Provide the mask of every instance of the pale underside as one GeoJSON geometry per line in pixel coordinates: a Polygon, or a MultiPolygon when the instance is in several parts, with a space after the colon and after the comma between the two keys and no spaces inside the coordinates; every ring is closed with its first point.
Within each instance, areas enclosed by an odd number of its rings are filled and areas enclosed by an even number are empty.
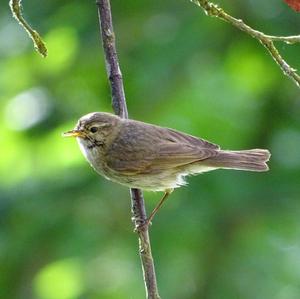
{"type": "MultiPolygon", "coordinates": [[[[95,168],[93,164],[90,162],[91,166],[101,175],[107,179],[125,186],[132,188],[139,188],[144,190],[153,191],[164,191],[168,189],[172,189],[177,188],[183,186],[187,184],[185,177],[189,175],[199,174],[205,172],[213,170],[218,168],[198,164],[192,165],[183,170],[177,169],[166,169],[163,171],[157,172],[154,174],[148,173],[143,174],[143,178],[139,173],[131,173],[129,174],[124,172],[123,171],[121,175],[120,172],[112,169],[108,170],[105,170],[99,167],[95,168]]],[[[79,144],[82,152],[88,161],[96,159],[100,156],[96,149],[88,150],[79,140],[79,144]]]]}

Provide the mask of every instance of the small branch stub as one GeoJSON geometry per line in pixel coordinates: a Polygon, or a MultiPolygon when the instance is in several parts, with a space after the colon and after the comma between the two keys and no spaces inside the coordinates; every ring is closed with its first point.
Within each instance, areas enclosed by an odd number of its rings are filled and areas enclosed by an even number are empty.
{"type": "Polygon", "coordinates": [[[45,44],[38,32],[31,28],[31,27],[26,21],[23,17],[22,14],[21,0],[10,0],[9,4],[12,12],[13,16],[25,30],[33,41],[34,47],[37,52],[44,57],[46,57],[48,52],[45,44]]]}

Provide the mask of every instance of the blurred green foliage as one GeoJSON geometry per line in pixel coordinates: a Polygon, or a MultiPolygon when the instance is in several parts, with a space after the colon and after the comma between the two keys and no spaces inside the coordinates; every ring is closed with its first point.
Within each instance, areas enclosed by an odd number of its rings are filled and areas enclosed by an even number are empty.
{"type": "MultiPolygon", "coordinates": [[[[297,299],[300,294],[300,107],[299,90],[281,71],[264,49],[256,41],[219,20],[207,17],[188,1],[127,1],[115,0],[112,4],[117,43],[125,84],[129,114],[133,118],[175,128],[208,139],[229,149],[268,148],[272,151],[271,171],[263,174],[228,171],[217,171],[189,179],[189,186],[175,191],[150,228],[161,298],[184,299],[196,298],[243,299],[297,299]]],[[[0,297],[7,299],[101,299],[145,298],[137,249],[137,240],[132,228],[128,190],[99,177],[84,160],[75,141],[62,139],[61,132],[72,128],[80,116],[92,111],[111,111],[109,91],[100,44],[96,7],[93,2],[76,1],[24,1],[24,15],[41,33],[48,46],[49,56],[44,60],[34,51],[27,35],[10,15],[8,4],[3,3],[0,15],[0,114],[0,160],[0,297]]],[[[227,10],[256,28],[270,34],[288,35],[299,34],[300,17],[279,0],[262,1],[232,1],[217,1],[227,10]]],[[[280,51],[293,66],[299,69],[299,45],[278,44],[280,51]]],[[[145,193],[148,210],[154,207],[161,194],[145,193]]]]}

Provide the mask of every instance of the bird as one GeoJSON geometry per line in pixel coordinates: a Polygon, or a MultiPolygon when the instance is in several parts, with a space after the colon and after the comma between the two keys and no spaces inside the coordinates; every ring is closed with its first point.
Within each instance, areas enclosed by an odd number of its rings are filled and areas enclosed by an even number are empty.
{"type": "Polygon", "coordinates": [[[231,169],[248,171],[263,172],[269,170],[267,163],[271,155],[268,149],[232,150],[222,150],[219,145],[198,137],[187,134],[176,130],[131,119],[125,119],[113,114],[105,112],[93,112],[80,117],[74,129],[63,133],[63,137],[76,137],[82,154],[98,174],[116,183],[132,188],[137,188],[149,191],[164,191],[163,196],[148,218],[146,223],[150,223],[154,216],[174,189],[187,184],[185,178],[190,175],[194,175],[218,169],[231,169]]]}

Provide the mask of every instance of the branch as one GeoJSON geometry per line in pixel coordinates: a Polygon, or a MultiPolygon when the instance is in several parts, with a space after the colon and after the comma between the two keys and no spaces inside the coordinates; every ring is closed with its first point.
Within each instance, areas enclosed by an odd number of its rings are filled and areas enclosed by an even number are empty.
{"type": "Polygon", "coordinates": [[[32,29],[31,27],[22,16],[21,1],[22,0],[10,0],[9,4],[11,10],[14,17],[25,30],[28,34],[32,40],[34,45],[35,50],[44,57],[48,56],[47,55],[47,49],[45,44],[41,38],[38,32],[32,29]]]}
{"type": "Polygon", "coordinates": [[[228,22],[232,25],[236,27],[240,30],[245,32],[251,36],[259,41],[269,52],[269,53],[279,66],[285,75],[286,75],[294,81],[299,88],[300,86],[300,76],[297,74],[296,69],[292,68],[283,58],[275,46],[273,41],[279,41],[284,42],[289,44],[296,43],[300,42],[300,35],[294,36],[286,36],[288,37],[281,36],[277,36],[267,35],[262,32],[256,30],[244,23],[241,19],[237,19],[228,14],[221,8],[215,4],[206,0],[190,0],[194,3],[202,8],[207,15],[219,18],[224,21],[228,22]]]}
{"type": "MultiPolygon", "coordinates": [[[[128,118],[122,75],[119,65],[115,42],[115,37],[113,29],[110,4],[109,0],[96,0],[96,4],[98,8],[99,21],[103,48],[105,55],[106,70],[111,85],[112,103],[113,108],[116,114],[124,118],[128,118]]],[[[152,257],[148,226],[143,225],[147,219],[144,201],[142,191],[138,189],[130,189],[133,220],[135,224],[135,230],[138,234],[139,238],[139,252],[141,260],[147,299],[160,299],[157,286],[153,257],[152,257]]]]}

